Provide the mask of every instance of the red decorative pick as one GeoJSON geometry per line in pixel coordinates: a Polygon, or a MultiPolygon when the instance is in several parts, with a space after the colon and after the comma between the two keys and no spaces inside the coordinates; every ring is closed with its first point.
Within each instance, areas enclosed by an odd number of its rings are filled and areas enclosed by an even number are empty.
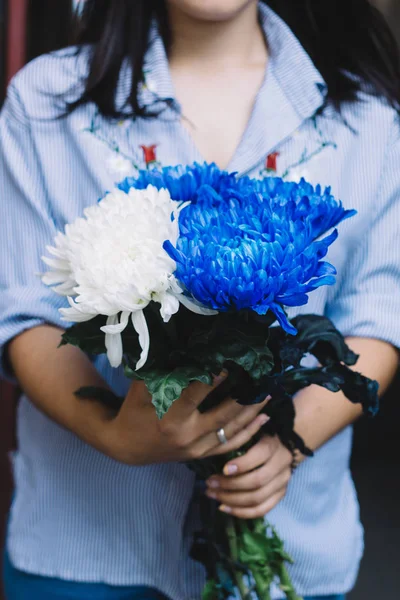
{"type": "Polygon", "coordinates": [[[266,159],[266,165],[265,165],[267,170],[277,172],[277,159],[281,153],[277,152],[272,152],[274,153],[269,154],[266,159]]]}
{"type": "Polygon", "coordinates": [[[144,158],[146,165],[157,161],[156,152],[157,145],[155,144],[148,146],[142,145],[140,146],[143,151],[144,157],[144,158]]]}

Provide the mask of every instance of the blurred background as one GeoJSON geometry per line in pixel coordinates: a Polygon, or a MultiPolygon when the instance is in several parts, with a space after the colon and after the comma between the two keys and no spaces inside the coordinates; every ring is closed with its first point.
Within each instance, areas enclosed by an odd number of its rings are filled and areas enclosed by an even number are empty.
{"type": "MultiPolygon", "coordinates": [[[[380,414],[373,421],[363,420],[356,425],[352,467],[360,500],[362,517],[366,531],[366,551],[358,583],[349,600],[400,600],[400,577],[399,573],[400,557],[400,445],[398,441],[400,418],[400,377],[383,400],[380,414]]],[[[7,83],[12,75],[28,61],[41,54],[66,45],[68,40],[68,27],[75,2],[71,0],[0,0],[0,105],[4,96],[7,83]]],[[[6,517],[12,492],[12,480],[8,464],[7,453],[15,447],[14,424],[15,409],[18,401],[18,390],[0,380],[0,553],[3,543],[6,517]]],[[[391,27],[400,41],[400,0],[374,0],[388,18],[391,27]]],[[[1,591],[1,577],[0,573],[0,600],[4,600],[1,591]]]]}

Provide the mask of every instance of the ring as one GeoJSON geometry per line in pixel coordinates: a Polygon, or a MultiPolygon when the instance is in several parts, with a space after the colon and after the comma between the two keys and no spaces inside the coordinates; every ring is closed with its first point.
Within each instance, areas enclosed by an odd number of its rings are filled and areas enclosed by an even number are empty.
{"type": "Polygon", "coordinates": [[[217,436],[220,443],[221,444],[227,444],[228,442],[225,432],[224,428],[220,428],[217,432],[217,436]]]}

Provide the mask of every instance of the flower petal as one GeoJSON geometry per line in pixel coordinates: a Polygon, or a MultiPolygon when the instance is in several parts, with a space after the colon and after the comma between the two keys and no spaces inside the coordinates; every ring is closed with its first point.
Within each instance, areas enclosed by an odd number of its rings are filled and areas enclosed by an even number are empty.
{"type": "Polygon", "coordinates": [[[44,256],[41,257],[41,258],[43,262],[53,269],[65,272],[68,275],[70,272],[70,265],[68,261],[64,258],[52,258],[54,259],[44,256]]]}
{"type": "MultiPolygon", "coordinates": [[[[50,286],[59,294],[73,297],[74,301],[69,309],[64,309],[63,314],[69,321],[84,322],[98,315],[115,318],[108,321],[103,330],[106,335],[118,335],[125,329],[131,312],[142,311],[155,296],[162,296],[166,293],[173,295],[175,279],[171,278],[177,267],[161,246],[166,238],[175,244],[179,234],[178,216],[182,208],[176,201],[172,200],[168,191],[150,186],[144,190],[131,189],[129,195],[116,187],[105,195],[100,202],[84,210],[84,216],[65,226],[65,234],[57,234],[53,247],[48,247],[48,256],[43,257],[49,272],[41,275],[44,283],[50,286]]],[[[175,298],[167,298],[163,304],[163,312],[166,320],[179,306],[175,298]]],[[[118,156],[122,168],[128,164],[118,156]]]]}
{"type": "Polygon", "coordinates": [[[288,333],[292,335],[297,335],[297,330],[290,322],[284,310],[280,305],[276,303],[272,303],[269,308],[271,309],[275,315],[280,326],[288,333]]]}
{"type": "MultiPolygon", "coordinates": [[[[123,356],[123,350],[122,337],[120,333],[106,333],[105,340],[105,344],[107,351],[107,356],[111,366],[115,368],[119,367],[121,364],[123,356]]],[[[118,321],[118,315],[115,315],[107,318],[107,324],[111,327],[117,323],[114,322],[118,321]]]]}
{"type": "Polygon", "coordinates": [[[62,296],[72,296],[75,292],[75,282],[68,281],[66,282],[52,287],[53,291],[62,296]]]}
{"type": "Polygon", "coordinates": [[[65,282],[66,278],[68,278],[68,274],[64,272],[58,271],[50,271],[43,274],[40,274],[41,279],[44,284],[48,286],[52,286],[56,284],[61,284],[65,282]]]}
{"type": "Polygon", "coordinates": [[[218,314],[218,311],[204,307],[193,299],[186,296],[182,295],[179,295],[179,302],[189,310],[197,314],[206,316],[210,316],[218,314]]]}
{"type": "Polygon", "coordinates": [[[139,343],[142,349],[142,352],[139,360],[136,366],[136,371],[143,367],[147,360],[150,344],[150,339],[149,332],[146,320],[144,314],[142,310],[132,313],[132,323],[136,332],[138,333],[139,339],[139,343]]]}
{"type": "Polygon", "coordinates": [[[155,300],[161,304],[160,313],[162,318],[164,322],[168,322],[172,316],[178,312],[180,303],[178,297],[172,294],[164,293],[160,298],[155,300]]]}
{"type": "Polygon", "coordinates": [[[109,334],[119,334],[123,332],[127,326],[129,318],[131,313],[127,311],[123,311],[121,314],[120,323],[118,320],[118,315],[115,315],[108,317],[106,325],[100,328],[104,333],[109,334]]]}
{"type": "Polygon", "coordinates": [[[181,262],[184,264],[185,260],[185,256],[178,250],[176,248],[171,242],[170,240],[166,240],[163,244],[163,248],[172,260],[173,260],[178,263],[181,262]]]}
{"type": "Polygon", "coordinates": [[[68,301],[70,305],[70,308],[60,308],[59,311],[65,321],[74,322],[85,322],[92,319],[98,315],[95,311],[91,312],[83,309],[78,305],[74,301],[71,297],[68,297],[68,301]]]}

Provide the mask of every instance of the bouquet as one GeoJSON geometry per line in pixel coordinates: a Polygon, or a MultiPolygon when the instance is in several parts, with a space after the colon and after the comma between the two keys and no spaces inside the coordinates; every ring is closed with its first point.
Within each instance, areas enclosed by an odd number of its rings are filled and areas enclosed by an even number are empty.
{"type": "MultiPolygon", "coordinates": [[[[50,256],[43,259],[51,269],[42,278],[56,292],[68,297],[69,307],[60,309],[64,319],[75,324],[64,333],[62,344],[75,344],[90,355],[106,353],[113,368],[122,364],[128,377],[144,380],[160,420],[191,382],[198,380],[212,385],[213,376],[225,370],[229,376],[210,393],[199,410],[207,411],[230,396],[242,404],[260,403],[270,397],[263,410],[270,418],[259,435],[276,435],[291,452],[312,453],[294,430],[295,411],[293,397],[301,389],[314,383],[333,391],[342,390],[351,401],[363,403],[365,411],[373,414],[377,409],[377,384],[349,368],[358,360],[331,322],[324,317],[306,314],[289,321],[285,308],[305,305],[312,290],[335,283],[335,268],[323,259],[338,235],[335,226],[355,213],[336,201],[329,189],[314,188],[304,180],[293,184],[271,176],[263,180],[240,178],[207,164],[140,171],[137,177],[124,180],[55,238],[55,246],[47,248],[50,256]],[[304,367],[303,357],[311,354],[316,358],[314,367],[304,367]]],[[[275,530],[265,519],[242,521],[219,511],[214,500],[203,498],[203,527],[194,540],[192,556],[204,564],[208,577],[202,600],[224,600],[236,591],[242,600],[270,598],[271,585],[276,582],[291,600],[298,599],[286,569],[291,560],[275,530]]],[[[201,460],[189,465],[203,480],[222,469],[227,457],[201,460]]],[[[99,399],[119,408],[123,400],[103,390],[83,388],[76,393],[81,397],[99,399]]]]}

